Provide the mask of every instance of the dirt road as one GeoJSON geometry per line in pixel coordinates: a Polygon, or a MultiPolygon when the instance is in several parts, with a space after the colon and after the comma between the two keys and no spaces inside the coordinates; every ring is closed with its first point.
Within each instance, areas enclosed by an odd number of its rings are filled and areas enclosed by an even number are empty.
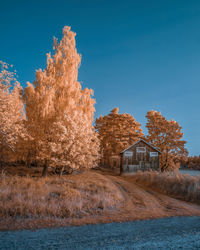
{"type": "Polygon", "coordinates": [[[169,216],[189,216],[196,215],[200,216],[200,206],[195,204],[175,199],[166,195],[158,193],[144,187],[134,183],[133,179],[129,177],[107,176],[109,178],[117,185],[123,194],[125,198],[125,203],[123,208],[118,212],[117,216],[120,216],[121,219],[126,220],[127,217],[132,220],[139,219],[159,218],[169,216]]]}

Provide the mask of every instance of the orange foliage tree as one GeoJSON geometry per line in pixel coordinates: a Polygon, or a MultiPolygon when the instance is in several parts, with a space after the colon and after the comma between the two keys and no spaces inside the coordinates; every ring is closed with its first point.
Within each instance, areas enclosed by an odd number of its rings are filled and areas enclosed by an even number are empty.
{"type": "Polygon", "coordinates": [[[148,130],[148,134],[146,138],[148,142],[149,142],[160,149],[161,153],[162,153],[160,157],[160,163],[161,171],[170,170],[170,169],[174,169],[176,166],[177,161],[182,157],[187,155],[187,150],[185,149],[185,145],[186,141],[182,140],[183,134],[181,131],[181,126],[176,121],[172,120],[168,120],[159,112],[151,110],[147,113],[146,118],[147,118],[147,122],[146,126],[148,130]]]}
{"type": "Polygon", "coordinates": [[[80,82],[78,82],[78,70],[81,60],[81,56],[77,53],[75,39],[75,33],[71,31],[69,27],[65,26],[63,30],[63,36],[61,42],[54,38],[54,47],[55,53],[52,57],[51,54],[47,54],[47,66],[45,70],[39,69],[36,73],[36,79],[33,84],[29,83],[25,89],[24,100],[26,105],[27,129],[31,137],[30,143],[34,148],[34,152],[36,152],[36,157],[39,161],[43,161],[45,166],[43,174],[45,174],[48,165],[57,166],[62,169],[67,166],[73,169],[77,169],[82,167],[89,168],[93,167],[97,164],[99,156],[99,144],[97,135],[92,124],[95,109],[94,107],[95,101],[92,97],[93,91],[86,88],[82,89],[80,82]]]}
{"type": "Polygon", "coordinates": [[[10,70],[11,66],[6,63],[0,61],[0,65],[1,69],[0,74],[0,161],[1,165],[4,161],[12,160],[14,155],[16,158],[16,150],[19,139],[19,136],[23,136],[24,132],[24,108],[21,96],[22,92],[22,88],[16,78],[16,73],[10,70]]]}
{"type": "Polygon", "coordinates": [[[181,160],[181,164],[183,167],[187,167],[187,168],[196,170],[200,170],[200,156],[192,156],[188,157],[182,157],[181,160]]]}
{"type": "Polygon", "coordinates": [[[95,127],[98,132],[100,141],[101,149],[101,159],[103,165],[108,166],[110,165],[110,156],[114,155],[118,155],[121,151],[138,140],[143,135],[140,123],[137,122],[134,117],[127,113],[121,114],[118,113],[119,109],[115,107],[109,114],[105,116],[100,116],[97,120],[96,118],[96,123],[95,127]]]}

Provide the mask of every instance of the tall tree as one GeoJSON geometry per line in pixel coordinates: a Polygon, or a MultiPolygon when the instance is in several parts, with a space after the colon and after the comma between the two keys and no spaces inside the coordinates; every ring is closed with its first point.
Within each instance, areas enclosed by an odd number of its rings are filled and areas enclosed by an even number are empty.
{"type": "Polygon", "coordinates": [[[137,122],[134,117],[129,114],[123,113],[125,114],[118,114],[119,110],[118,108],[114,108],[109,114],[105,116],[100,116],[97,120],[96,118],[96,123],[95,127],[98,132],[101,145],[101,151],[102,163],[105,165],[110,165],[109,159],[112,154],[118,154],[124,149],[135,142],[141,137],[143,137],[143,135],[140,123],[137,122]]]}
{"type": "Polygon", "coordinates": [[[24,111],[23,104],[21,96],[22,92],[22,88],[16,78],[16,72],[11,70],[11,66],[4,62],[0,61],[0,65],[1,69],[0,74],[0,161],[2,162],[6,160],[12,156],[16,153],[16,146],[18,142],[20,134],[22,136],[24,132],[23,124],[24,116],[24,111]],[[7,156],[7,159],[4,157],[7,156]]]}
{"type": "Polygon", "coordinates": [[[146,118],[147,118],[147,122],[146,126],[148,130],[148,134],[146,138],[150,143],[159,148],[162,153],[161,156],[161,171],[172,169],[175,167],[175,162],[181,157],[185,155],[187,155],[187,150],[185,149],[185,145],[186,141],[182,140],[183,134],[181,131],[181,126],[176,121],[172,120],[168,120],[158,112],[152,110],[147,113],[146,118]]]}
{"type": "Polygon", "coordinates": [[[65,26],[63,30],[63,37],[60,42],[54,37],[54,47],[55,53],[52,58],[50,52],[47,56],[47,66],[45,70],[39,69],[36,73],[36,79],[33,84],[29,83],[25,91],[24,99],[26,104],[27,128],[32,138],[32,144],[36,153],[37,159],[55,166],[55,164],[59,166],[69,165],[72,169],[83,167],[89,168],[95,166],[98,159],[98,139],[92,124],[95,109],[94,107],[95,101],[92,97],[93,91],[86,88],[84,90],[78,80],[78,70],[81,60],[81,56],[77,53],[75,41],[75,33],[71,31],[69,27],[65,26]],[[74,149],[70,151],[70,146],[74,149]],[[73,154],[73,157],[68,155],[73,154]]]}

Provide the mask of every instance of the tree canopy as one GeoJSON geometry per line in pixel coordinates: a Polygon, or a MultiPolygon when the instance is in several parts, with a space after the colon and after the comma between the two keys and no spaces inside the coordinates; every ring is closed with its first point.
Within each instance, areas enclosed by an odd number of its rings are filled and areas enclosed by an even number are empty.
{"type": "Polygon", "coordinates": [[[161,157],[161,170],[164,170],[163,171],[167,169],[174,168],[174,163],[178,158],[184,156],[182,155],[187,155],[187,151],[185,148],[185,143],[187,142],[182,139],[183,135],[182,129],[178,122],[177,122],[173,120],[168,120],[163,116],[162,116],[160,112],[151,110],[147,113],[146,118],[147,118],[147,122],[146,126],[148,130],[148,134],[146,138],[148,142],[149,142],[158,148],[159,148],[162,154],[161,157]]]}
{"type": "Polygon", "coordinates": [[[32,138],[31,144],[34,145],[37,159],[41,160],[48,160],[49,164],[61,166],[67,165],[74,169],[81,166],[88,167],[93,167],[97,162],[99,155],[98,151],[99,149],[98,139],[92,124],[95,109],[94,107],[95,101],[92,97],[93,91],[86,88],[82,89],[80,82],[78,82],[78,71],[81,61],[81,56],[77,53],[75,39],[75,33],[71,31],[69,27],[65,26],[63,30],[63,36],[60,42],[54,37],[54,49],[55,53],[52,57],[51,54],[47,54],[47,66],[45,70],[39,69],[36,73],[36,79],[33,83],[29,83],[25,90],[24,98],[26,106],[27,125],[27,129],[32,138]]]}
{"type": "Polygon", "coordinates": [[[17,144],[19,140],[19,136],[22,136],[24,133],[24,113],[23,104],[21,96],[22,92],[22,88],[20,84],[16,78],[16,72],[12,70],[12,66],[10,66],[6,63],[0,61],[0,65],[1,69],[0,74],[0,161],[8,160],[11,154],[14,155],[16,151],[17,144]],[[7,160],[6,158],[7,155],[7,160]]]}
{"type": "Polygon", "coordinates": [[[109,157],[113,154],[118,154],[124,149],[135,142],[141,137],[143,137],[143,135],[140,123],[137,122],[134,117],[129,114],[126,113],[122,114],[118,114],[119,110],[118,108],[114,108],[109,114],[105,116],[100,116],[97,120],[96,118],[96,123],[95,127],[98,132],[101,145],[101,155],[103,162],[103,164],[108,165],[109,165],[109,157]]]}

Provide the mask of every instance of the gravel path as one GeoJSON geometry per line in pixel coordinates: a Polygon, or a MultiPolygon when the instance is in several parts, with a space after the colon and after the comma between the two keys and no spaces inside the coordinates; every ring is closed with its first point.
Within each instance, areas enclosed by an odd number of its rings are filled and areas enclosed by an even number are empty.
{"type": "Polygon", "coordinates": [[[42,229],[35,231],[24,230],[20,231],[14,231],[0,232],[0,249],[10,249],[8,250],[17,249],[67,249],[200,249],[200,217],[181,217],[167,218],[152,220],[137,221],[118,223],[92,225],[88,225],[77,227],[68,227],[56,229],[42,229]]]}

